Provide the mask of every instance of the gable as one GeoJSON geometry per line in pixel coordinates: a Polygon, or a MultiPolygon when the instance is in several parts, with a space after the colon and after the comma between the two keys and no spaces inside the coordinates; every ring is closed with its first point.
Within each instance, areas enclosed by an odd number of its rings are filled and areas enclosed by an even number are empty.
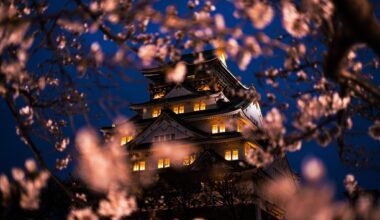
{"type": "Polygon", "coordinates": [[[137,144],[149,143],[162,141],[173,140],[178,140],[190,138],[195,137],[202,137],[202,135],[188,128],[181,123],[171,117],[164,112],[156,120],[156,121],[145,129],[136,137],[135,142],[137,144]]]}
{"type": "Polygon", "coordinates": [[[190,95],[194,93],[192,92],[180,85],[179,85],[177,86],[176,86],[166,94],[165,98],[171,98],[176,97],[190,95]]]}

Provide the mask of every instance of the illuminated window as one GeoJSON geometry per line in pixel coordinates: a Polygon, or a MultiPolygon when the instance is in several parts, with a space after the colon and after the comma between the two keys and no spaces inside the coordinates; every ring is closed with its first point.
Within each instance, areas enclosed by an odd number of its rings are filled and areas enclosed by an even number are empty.
{"type": "Polygon", "coordinates": [[[181,105],[174,105],[173,108],[173,112],[177,114],[181,114],[184,113],[184,104],[179,104],[181,105]]]}
{"type": "Polygon", "coordinates": [[[159,159],[158,162],[158,166],[156,166],[160,169],[162,168],[166,168],[170,167],[170,160],[169,158],[165,158],[163,159],[159,159]]]}
{"type": "Polygon", "coordinates": [[[220,124],[219,127],[219,133],[224,133],[225,131],[225,124],[220,124]]]}
{"type": "Polygon", "coordinates": [[[183,161],[183,165],[187,166],[188,165],[192,164],[195,160],[196,157],[195,154],[191,154],[193,155],[186,156],[183,161]]]}
{"type": "Polygon", "coordinates": [[[212,129],[212,134],[220,133],[224,133],[226,131],[225,126],[225,124],[212,124],[211,131],[212,129]]]}
{"type": "Polygon", "coordinates": [[[245,150],[244,148],[245,152],[244,152],[246,157],[247,155],[248,157],[248,155],[250,151],[250,150],[254,150],[257,149],[257,145],[253,143],[249,142],[248,141],[245,145],[245,150]]]}
{"type": "Polygon", "coordinates": [[[205,110],[206,108],[206,102],[205,101],[201,101],[200,106],[200,110],[205,110]]]}
{"type": "Polygon", "coordinates": [[[199,111],[200,109],[200,105],[197,101],[195,104],[194,102],[194,111],[199,111]]]}
{"type": "Polygon", "coordinates": [[[184,106],[182,103],[179,107],[179,114],[185,113],[184,112],[184,106]]]}
{"type": "Polygon", "coordinates": [[[178,106],[177,105],[173,107],[173,112],[177,114],[178,114],[178,106]]]}
{"type": "Polygon", "coordinates": [[[233,149],[232,152],[232,160],[238,160],[239,155],[238,154],[238,150],[237,149],[233,149]]]}
{"type": "Polygon", "coordinates": [[[122,137],[121,140],[121,145],[125,145],[127,142],[127,137],[122,137]]]}
{"type": "Polygon", "coordinates": [[[199,102],[195,102],[194,105],[194,111],[206,110],[206,101],[201,101],[199,102]]]}
{"type": "Polygon", "coordinates": [[[136,161],[135,163],[134,161],[133,167],[133,171],[141,171],[145,170],[145,161],[136,161]]]}
{"type": "Polygon", "coordinates": [[[164,92],[158,92],[160,93],[156,93],[153,95],[153,99],[158,99],[162,98],[165,94],[164,92]]]}
{"type": "Polygon", "coordinates": [[[131,135],[130,135],[126,137],[122,137],[121,140],[121,145],[126,145],[124,144],[128,143],[133,140],[133,136],[131,135]]]}
{"type": "Polygon", "coordinates": [[[218,125],[217,124],[213,124],[212,127],[212,134],[218,133],[218,125]]]}
{"type": "Polygon", "coordinates": [[[241,132],[242,131],[242,127],[240,122],[238,122],[237,125],[237,132],[241,132]]]}
{"type": "Polygon", "coordinates": [[[152,117],[158,117],[161,113],[161,109],[159,108],[153,108],[152,115],[152,117]]]}
{"type": "Polygon", "coordinates": [[[199,86],[197,90],[200,91],[209,91],[210,90],[210,86],[208,85],[203,85],[199,86]]]}
{"type": "Polygon", "coordinates": [[[131,135],[129,135],[127,139],[127,143],[128,142],[132,141],[134,137],[131,135]]]}
{"type": "Polygon", "coordinates": [[[229,150],[225,150],[225,159],[229,161],[234,160],[238,160],[239,156],[238,149],[227,149],[229,150]]]}

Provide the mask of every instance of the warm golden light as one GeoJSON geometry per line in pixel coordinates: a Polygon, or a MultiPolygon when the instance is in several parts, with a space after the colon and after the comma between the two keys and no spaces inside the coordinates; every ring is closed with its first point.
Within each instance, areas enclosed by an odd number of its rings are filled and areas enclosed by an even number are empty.
{"type": "Polygon", "coordinates": [[[122,137],[120,143],[121,141],[121,145],[124,145],[128,143],[133,140],[133,136],[131,135],[127,136],[126,138],[126,136],[122,137]]]}
{"type": "Polygon", "coordinates": [[[134,137],[131,135],[130,134],[127,138],[127,143],[133,140],[134,137]]]}
{"type": "Polygon", "coordinates": [[[238,160],[239,158],[239,154],[238,149],[227,149],[229,150],[225,150],[225,159],[229,161],[234,160],[238,160]]]}
{"type": "Polygon", "coordinates": [[[145,161],[140,161],[139,167],[140,165],[140,171],[145,170],[145,161]]]}
{"type": "Polygon", "coordinates": [[[158,117],[161,113],[161,109],[159,108],[153,108],[152,115],[152,117],[158,117]]]}
{"type": "Polygon", "coordinates": [[[242,126],[241,122],[237,122],[237,132],[241,132],[242,130],[242,126]]]}
{"type": "Polygon", "coordinates": [[[128,141],[127,142],[127,137],[122,137],[121,140],[121,145],[125,145],[128,141]]]}
{"type": "Polygon", "coordinates": [[[225,131],[225,124],[220,124],[219,127],[219,133],[224,133],[225,131]]]}
{"type": "Polygon", "coordinates": [[[185,113],[184,112],[184,104],[180,104],[179,107],[179,114],[185,113]]]}
{"type": "Polygon", "coordinates": [[[173,108],[173,112],[176,114],[178,114],[178,106],[174,106],[173,108]]]}
{"type": "Polygon", "coordinates": [[[165,158],[163,159],[159,159],[158,162],[158,166],[157,164],[158,169],[165,168],[171,167],[170,166],[170,160],[169,158],[165,158]]]}
{"type": "Polygon", "coordinates": [[[219,124],[212,124],[211,130],[212,132],[212,134],[221,133],[227,132],[226,131],[225,124],[223,123],[219,124]]]}
{"type": "Polygon", "coordinates": [[[259,147],[255,144],[251,142],[246,142],[245,147],[244,151],[245,150],[244,154],[245,152],[245,156],[248,156],[249,152],[251,149],[253,150],[258,148],[259,147]]]}
{"type": "Polygon", "coordinates": [[[195,160],[196,156],[193,154],[194,155],[186,156],[183,161],[183,165],[187,166],[188,165],[192,164],[195,160]]]}
{"type": "Polygon", "coordinates": [[[200,88],[199,86],[197,90],[200,91],[207,91],[211,90],[210,86],[208,85],[201,85],[200,88]]]}
{"type": "Polygon", "coordinates": [[[225,159],[230,161],[231,159],[231,150],[226,150],[225,153],[225,159]]]}
{"type": "Polygon", "coordinates": [[[238,150],[237,149],[233,149],[232,152],[232,160],[238,160],[238,150]]]}
{"type": "Polygon", "coordinates": [[[205,110],[206,108],[206,102],[205,101],[201,101],[200,108],[200,110],[205,110]]]}
{"type": "Polygon", "coordinates": [[[200,109],[200,105],[197,101],[195,104],[194,102],[194,111],[199,111],[200,109]]]}
{"type": "Polygon", "coordinates": [[[212,134],[218,133],[218,125],[217,124],[213,124],[212,127],[212,134]]]}
{"type": "Polygon", "coordinates": [[[181,114],[184,113],[184,104],[180,104],[178,105],[174,105],[173,108],[173,112],[177,114],[181,114]]]}
{"type": "Polygon", "coordinates": [[[133,167],[133,171],[141,171],[145,170],[145,161],[136,161],[138,162],[134,162],[133,167]]]}
{"type": "Polygon", "coordinates": [[[164,92],[158,92],[160,93],[155,93],[153,97],[153,99],[158,99],[162,98],[165,94],[164,92]]]}
{"type": "Polygon", "coordinates": [[[164,165],[163,159],[159,159],[158,162],[157,168],[159,169],[163,168],[163,163],[164,165]]]}

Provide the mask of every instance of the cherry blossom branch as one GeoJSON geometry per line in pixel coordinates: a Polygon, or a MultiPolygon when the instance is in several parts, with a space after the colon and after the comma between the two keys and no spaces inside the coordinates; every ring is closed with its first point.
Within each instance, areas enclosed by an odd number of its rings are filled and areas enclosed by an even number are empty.
{"type": "Polygon", "coordinates": [[[46,163],[40,151],[32,140],[28,134],[28,130],[25,126],[20,119],[20,116],[17,111],[15,105],[10,99],[9,97],[4,97],[4,99],[7,104],[7,105],[15,119],[17,124],[20,131],[20,135],[25,141],[27,145],[31,150],[34,156],[42,168],[46,170],[49,174],[53,180],[62,191],[73,201],[77,200],[74,196],[72,192],[65,187],[65,186],[58,177],[54,175],[46,163]]]}

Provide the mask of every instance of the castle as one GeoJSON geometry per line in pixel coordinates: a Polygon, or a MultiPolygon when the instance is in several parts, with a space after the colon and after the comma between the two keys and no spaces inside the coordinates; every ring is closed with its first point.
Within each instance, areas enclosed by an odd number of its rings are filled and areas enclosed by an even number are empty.
{"type": "MultiPolygon", "coordinates": [[[[156,175],[158,179],[155,186],[150,186],[144,196],[142,208],[146,213],[140,218],[147,218],[150,209],[156,209],[156,215],[163,219],[172,218],[193,218],[200,217],[208,219],[283,219],[284,212],[274,201],[270,201],[260,189],[278,176],[292,176],[286,158],[277,158],[273,164],[266,168],[258,168],[246,162],[245,158],[251,149],[263,148],[265,143],[260,143],[255,140],[255,132],[262,126],[262,116],[260,106],[256,98],[251,95],[255,93],[254,86],[246,87],[231,73],[227,67],[224,54],[217,50],[212,50],[196,54],[182,55],[181,60],[186,66],[186,74],[182,83],[174,83],[168,82],[166,77],[167,67],[171,68],[176,64],[170,64],[160,67],[140,70],[142,74],[151,81],[148,90],[150,94],[150,100],[142,103],[133,104],[129,107],[137,113],[131,120],[136,129],[135,134],[121,137],[121,145],[125,146],[131,156],[131,168],[133,175],[146,177],[150,175],[156,175]],[[178,149],[189,147],[184,155],[179,154],[174,158],[167,153],[155,154],[156,146],[167,145],[172,152],[178,149]],[[149,198],[158,197],[156,203],[161,205],[149,205],[149,198]],[[173,202],[174,196],[179,202],[173,202]]],[[[111,135],[116,126],[101,128],[104,135],[111,135]]]]}

